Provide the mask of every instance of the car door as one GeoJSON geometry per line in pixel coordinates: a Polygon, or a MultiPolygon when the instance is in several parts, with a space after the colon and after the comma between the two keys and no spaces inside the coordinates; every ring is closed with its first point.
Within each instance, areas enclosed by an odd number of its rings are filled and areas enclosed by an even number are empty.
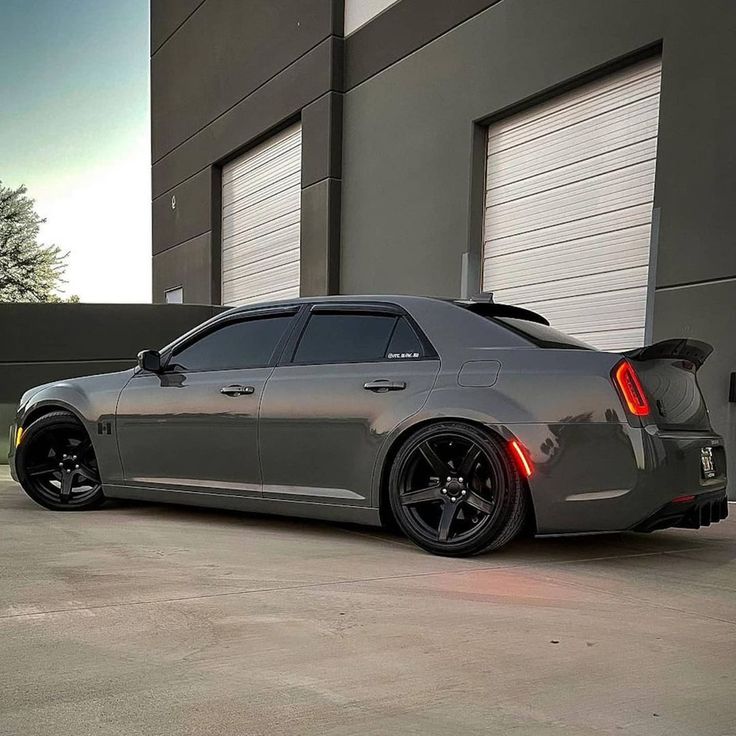
{"type": "Polygon", "coordinates": [[[260,435],[264,498],[364,506],[371,506],[371,480],[378,453],[388,433],[402,421],[422,408],[433,385],[439,366],[437,355],[408,315],[399,308],[385,305],[352,305],[318,304],[303,314],[281,361],[269,379],[263,397],[260,416],[260,435]]]}
{"type": "Polygon", "coordinates": [[[165,356],[165,368],[159,373],[137,372],[120,395],[116,417],[116,427],[125,483],[130,485],[172,488],[183,490],[255,496],[261,496],[261,478],[258,454],[258,409],[264,387],[298,311],[294,308],[241,313],[217,322],[204,331],[189,337],[165,356]]]}

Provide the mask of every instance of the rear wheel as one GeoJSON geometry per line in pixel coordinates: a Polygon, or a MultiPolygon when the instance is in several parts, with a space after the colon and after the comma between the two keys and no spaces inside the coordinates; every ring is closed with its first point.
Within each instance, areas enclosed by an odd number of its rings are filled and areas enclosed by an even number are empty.
{"type": "Polygon", "coordinates": [[[55,510],[86,510],[98,507],[103,503],[104,497],[97,462],[92,444],[86,430],[75,416],[68,412],[56,411],[45,415],[34,421],[24,430],[22,439],[16,451],[16,466],[19,480],[24,490],[34,501],[47,508],[55,510]]]}
{"type": "Polygon", "coordinates": [[[402,531],[419,546],[435,554],[450,556],[467,556],[499,548],[512,540],[520,531],[525,521],[527,504],[520,476],[501,443],[489,434],[475,427],[457,422],[446,422],[427,426],[409,438],[396,455],[389,476],[389,496],[392,512],[402,531]]]}

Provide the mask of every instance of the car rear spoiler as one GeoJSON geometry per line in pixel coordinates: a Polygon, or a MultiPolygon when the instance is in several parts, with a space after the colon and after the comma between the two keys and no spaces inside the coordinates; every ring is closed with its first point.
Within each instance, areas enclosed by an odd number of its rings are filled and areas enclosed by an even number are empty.
{"type": "Polygon", "coordinates": [[[667,339],[651,345],[623,352],[624,357],[639,361],[662,359],[681,359],[691,361],[698,370],[713,351],[713,347],[705,342],[687,338],[667,339]]]}

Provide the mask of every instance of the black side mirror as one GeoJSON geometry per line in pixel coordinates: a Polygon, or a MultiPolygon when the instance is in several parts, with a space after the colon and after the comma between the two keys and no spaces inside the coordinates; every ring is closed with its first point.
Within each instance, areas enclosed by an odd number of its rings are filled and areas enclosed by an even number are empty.
{"type": "Polygon", "coordinates": [[[138,353],[137,360],[138,366],[141,370],[154,373],[157,373],[161,371],[161,358],[160,354],[157,350],[147,349],[138,353]]]}

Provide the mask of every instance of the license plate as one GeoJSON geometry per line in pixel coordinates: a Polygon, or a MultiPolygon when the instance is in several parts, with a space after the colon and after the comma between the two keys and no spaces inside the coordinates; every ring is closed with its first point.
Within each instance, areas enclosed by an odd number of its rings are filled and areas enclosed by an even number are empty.
{"type": "Polygon", "coordinates": [[[712,479],[716,476],[713,460],[713,452],[711,447],[701,447],[701,466],[704,479],[712,479]]]}

